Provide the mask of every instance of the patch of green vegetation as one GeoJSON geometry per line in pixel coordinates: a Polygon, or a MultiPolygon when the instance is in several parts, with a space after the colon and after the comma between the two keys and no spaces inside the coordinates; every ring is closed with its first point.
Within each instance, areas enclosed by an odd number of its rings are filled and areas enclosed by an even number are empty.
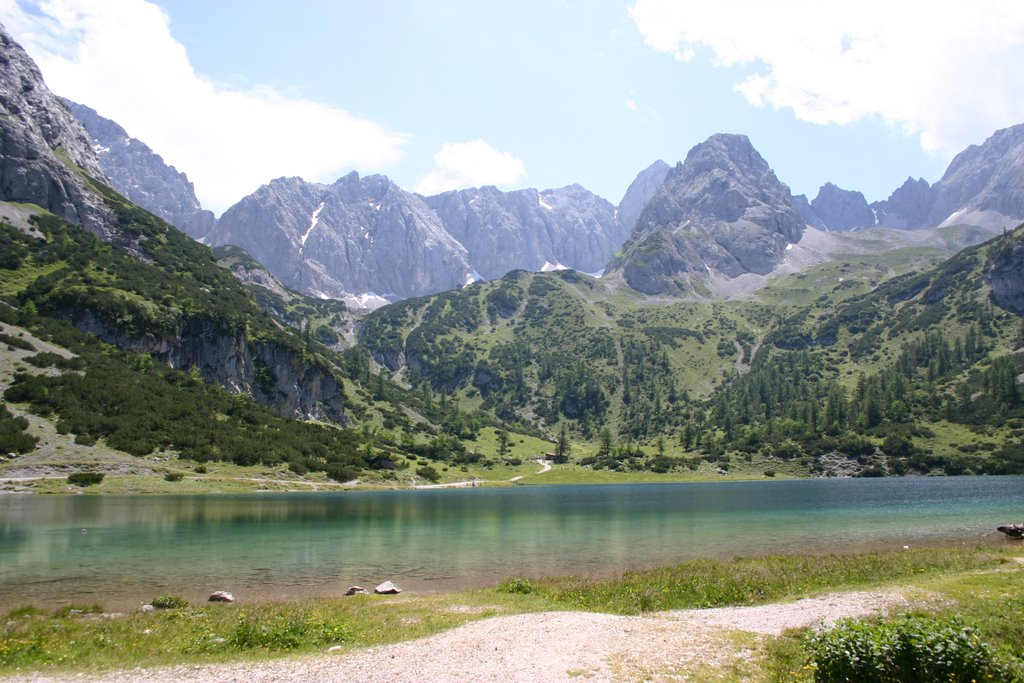
{"type": "Polygon", "coordinates": [[[807,645],[815,683],[843,683],[849,681],[868,683],[887,683],[891,681],[1009,681],[1016,678],[1013,664],[1000,658],[974,628],[966,626],[959,618],[939,619],[929,617],[910,616],[878,622],[845,619],[823,633],[810,637],[807,645]]]}
{"type": "Polygon", "coordinates": [[[910,577],[920,578],[954,572],[962,572],[994,566],[1001,560],[1000,554],[971,549],[942,549],[926,548],[896,552],[883,552],[852,555],[784,556],[732,560],[700,559],[665,568],[631,572],[614,579],[530,579],[531,594],[542,597],[562,609],[577,609],[627,614],[676,609],[715,607],[729,605],[750,605],[807,595],[822,591],[879,584],[910,577]]]}
{"type": "MultiPolygon", "coordinates": [[[[956,610],[1001,652],[1020,653],[1021,593],[1024,571],[1005,572],[1005,555],[989,549],[933,548],[921,550],[814,557],[773,557],[725,561],[699,561],[670,568],[626,574],[618,579],[584,582],[579,579],[510,579],[497,588],[458,594],[391,597],[370,595],[288,603],[214,604],[124,615],[97,615],[98,607],[49,615],[30,606],[11,611],[0,629],[0,672],[24,675],[33,672],[82,671],[255,659],[316,652],[338,645],[346,650],[419,638],[474,620],[497,615],[574,608],[631,614],[654,609],[752,603],[799,597],[824,590],[895,584],[936,591],[954,601],[938,609],[937,618],[956,610]]],[[[804,633],[796,631],[781,638],[739,643],[735,646],[758,655],[743,671],[743,680],[811,680],[811,669],[805,669],[804,633]]],[[[708,670],[706,674],[728,678],[728,671],[708,670]]]]}
{"type": "Polygon", "coordinates": [[[329,645],[350,649],[419,638],[471,621],[507,611],[510,600],[502,600],[491,591],[450,596],[427,596],[412,600],[375,596],[356,596],[341,600],[324,600],[287,603],[212,604],[103,618],[96,614],[66,614],[47,616],[29,607],[9,613],[6,623],[0,627],[0,672],[19,674],[31,671],[107,670],[130,667],[267,658],[298,653],[322,652],[329,645]]]}

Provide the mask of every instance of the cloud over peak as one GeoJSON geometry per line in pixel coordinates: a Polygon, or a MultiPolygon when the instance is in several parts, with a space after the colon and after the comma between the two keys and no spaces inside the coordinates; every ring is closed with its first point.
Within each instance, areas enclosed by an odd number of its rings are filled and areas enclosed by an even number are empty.
{"type": "Polygon", "coordinates": [[[918,135],[923,149],[948,156],[987,137],[994,130],[1024,121],[1024,72],[1018,66],[1024,62],[1024,3],[995,0],[944,0],[895,2],[879,0],[848,3],[795,0],[784,4],[742,0],[726,0],[716,3],[677,2],[673,0],[637,0],[628,12],[649,47],[690,62],[707,51],[717,66],[747,66],[752,72],[734,86],[753,105],[792,110],[796,118],[813,123],[846,125],[865,119],[878,118],[908,134],[918,135]]]}
{"type": "Polygon", "coordinates": [[[170,33],[168,16],[157,6],[144,0],[42,0],[25,12],[15,0],[0,0],[0,9],[7,27],[38,63],[50,88],[57,94],[82,103],[117,121],[133,136],[144,141],[169,162],[189,175],[203,204],[218,213],[274,176],[299,175],[310,180],[329,181],[351,168],[378,170],[400,159],[407,138],[374,121],[317,101],[287,96],[265,86],[242,88],[226,87],[196,73],[183,46],[170,33]]]}
{"type": "Polygon", "coordinates": [[[482,139],[461,143],[447,143],[433,156],[435,168],[425,175],[416,185],[416,192],[425,195],[438,194],[445,191],[485,185],[509,186],[521,183],[527,176],[525,165],[520,159],[507,152],[497,150],[482,139]]]}

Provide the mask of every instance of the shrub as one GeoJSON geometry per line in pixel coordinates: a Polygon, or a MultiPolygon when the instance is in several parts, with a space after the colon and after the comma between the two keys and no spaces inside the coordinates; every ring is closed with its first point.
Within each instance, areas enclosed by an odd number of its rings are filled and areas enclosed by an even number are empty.
{"type": "Polygon", "coordinates": [[[175,609],[188,607],[189,605],[188,601],[178,596],[168,594],[166,595],[159,596],[150,601],[150,604],[159,609],[175,609]]]}
{"type": "Polygon", "coordinates": [[[164,475],[164,480],[170,482],[177,482],[182,480],[184,475],[180,472],[169,472],[164,475]]]}
{"type": "Polygon", "coordinates": [[[1012,674],[975,630],[962,624],[958,619],[939,620],[917,617],[903,617],[899,619],[877,623],[857,620],[840,621],[833,629],[811,637],[808,644],[815,683],[836,683],[850,681],[865,683],[897,683],[907,681],[954,681],[1011,680],[1012,674]]]}
{"type": "Polygon", "coordinates": [[[70,484],[84,487],[101,483],[105,476],[103,473],[89,472],[77,472],[69,475],[68,474],[67,481],[70,484]]]}
{"type": "Polygon", "coordinates": [[[518,578],[514,578],[506,581],[497,588],[498,592],[509,594],[531,594],[536,590],[536,586],[528,579],[518,578]]]}
{"type": "Polygon", "coordinates": [[[421,477],[432,482],[436,482],[440,480],[440,475],[435,468],[429,465],[425,465],[416,469],[416,474],[421,477]]]}

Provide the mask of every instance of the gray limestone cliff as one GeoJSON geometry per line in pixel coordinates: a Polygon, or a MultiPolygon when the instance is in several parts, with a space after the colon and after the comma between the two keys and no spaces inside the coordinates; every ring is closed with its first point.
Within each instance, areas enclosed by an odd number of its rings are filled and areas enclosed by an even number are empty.
{"type": "Polygon", "coordinates": [[[601,271],[608,260],[627,237],[629,231],[617,220],[615,206],[578,185],[540,191],[533,189],[504,192],[492,187],[453,191],[426,198],[425,202],[433,209],[447,232],[465,247],[472,267],[485,279],[496,279],[515,269],[538,271],[558,267],[567,267],[590,273],[601,271]]]}
{"type": "Polygon", "coordinates": [[[916,228],[925,226],[932,201],[931,186],[923,178],[915,179],[908,177],[906,181],[889,196],[887,200],[872,203],[871,207],[875,214],[877,223],[882,226],[896,228],[916,228]]]}
{"type": "Polygon", "coordinates": [[[979,225],[993,229],[1013,227],[1024,218],[1024,123],[997,131],[982,144],[970,146],[954,158],[940,181],[931,187],[931,203],[926,222],[930,226],[961,224],[979,225]]]}
{"type": "Polygon", "coordinates": [[[672,167],[662,160],[658,160],[638,174],[627,189],[618,207],[619,220],[627,229],[632,230],[647,204],[662,186],[672,167]]]}
{"type": "Polygon", "coordinates": [[[90,135],[102,169],[113,188],[138,205],[163,219],[195,238],[202,238],[213,227],[215,220],[213,213],[203,209],[187,176],[166,163],[144,143],[132,137],[117,123],[101,116],[94,110],[84,105],[63,99],[68,108],[90,135]]]}
{"type": "Polygon", "coordinates": [[[0,200],[35,204],[68,221],[79,224],[95,234],[106,237],[112,214],[103,202],[89,187],[83,173],[105,182],[105,177],[90,140],[69,110],[48,90],[37,65],[0,25],[0,200]]]}
{"type": "Polygon", "coordinates": [[[434,212],[418,196],[405,191],[383,176],[375,175],[362,178],[354,172],[329,185],[306,182],[299,178],[282,178],[271,181],[227,210],[203,241],[213,246],[232,244],[245,249],[288,287],[315,296],[342,298],[370,293],[391,300],[430,294],[462,286],[474,278],[466,251],[444,228],[434,212]]]}
{"type": "Polygon", "coordinates": [[[1014,232],[1003,237],[991,248],[988,254],[984,274],[984,278],[990,289],[993,302],[1000,307],[1020,315],[1024,315],[1024,226],[1017,228],[1014,232]]]}
{"type": "Polygon", "coordinates": [[[609,270],[621,271],[627,283],[634,289],[647,294],[680,294],[694,291],[695,280],[705,280],[714,273],[733,278],[746,273],[768,274],[785,258],[786,246],[800,240],[805,223],[794,203],[789,188],[779,181],[771,169],[745,136],[718,134],[691,149],[685,161],[674,168],[643,211],[622,254],[609,264],[609,270]]]}
{"type": "Polygon", "coordinates": [[[827,231],[827,227],[821,217],[816,214],[806,196],[801,194],[793,196],[793,202],[805,223],[808,226],[827,231]]]}
{"type": "Polygon", "coordinates": [[[861,192],[842,189],[832,183],[827,183],[820,188],[816,198],[809,203],[814,213],[821,221],[827,230],[834,231],[848,231],[860,228],[873,227],[875,223],[875,215],[861,192]]]}

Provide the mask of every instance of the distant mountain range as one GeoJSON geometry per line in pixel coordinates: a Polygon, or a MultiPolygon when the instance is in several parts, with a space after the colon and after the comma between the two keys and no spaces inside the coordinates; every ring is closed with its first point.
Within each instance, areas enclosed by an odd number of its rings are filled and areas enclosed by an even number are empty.
{"type": "MultiPolygon", "coordinates": [[[[769,275],[784,261],[789,246],[800,242],[805,226],[832,232],[873,228],[912,229],[973,225],[977,237],[1011,227],[1024,218],[1024,124],[998,131],[981,145],[969,147],[954,159],[942,179],[934,184],[909,178],[885,200],[869,204],[861,193],[826,183],[812,200],[792,194],[743,135],[716,135],[691,149],[684,161],[672,167],[660,160],[638,174],[617,207],[576,184],[557,189],[502,191],[489,186],[424,197],[404,190],[386,177],[350,174],[329,185],[292,178],[274,179],[230,208],[217,220],[201,207],[187,178],[117,124],[83,105],[65,103],[90,134],[93,148],[86,153],[81,139],[62,146],[95,172],[98,168],[118,191],[210,246],[235,245],[247,251],[285,285],[312,296],[341,299],[360,307],[375,307],[391,301],[440,292],[521,269],[536,272],[566,268],[620,280],[641,293],[674,296],[712,295],[708,285],[748,274],[769,275]]],[[[86,199],[59,195],[44,200],[62,205],[67,216],[93,221],[86,199]]],[[[1,178],[8,186],[26,179],[1,178]]]]}

